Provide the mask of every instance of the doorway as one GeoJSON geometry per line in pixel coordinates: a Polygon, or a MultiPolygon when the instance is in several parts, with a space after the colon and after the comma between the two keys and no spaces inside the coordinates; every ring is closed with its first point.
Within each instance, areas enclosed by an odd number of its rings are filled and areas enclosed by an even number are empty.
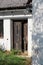
{"type": "Polygon", "coordinates": [[[28,36],[27,38],[28,34],[27,35],[28,30],[27,26],[28,24],[27,19],[25,20],[13,20],[13,48],[17,50],[20,50],[24,52],[25,51],[27,51],[27,47],[28,43],[27,40],[28,36]]]}

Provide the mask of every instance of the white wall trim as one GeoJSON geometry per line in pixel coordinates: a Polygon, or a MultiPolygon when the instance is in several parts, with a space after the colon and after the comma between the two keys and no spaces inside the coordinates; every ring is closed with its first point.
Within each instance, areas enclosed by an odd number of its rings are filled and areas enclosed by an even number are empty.
{"type": "Polygon", "coordinates": [[[20,18],[18,19],[23,18],[32,18],[32,15],[30,14],[28,15],[12,15],[0,16],[0,19],[5,19],[3,18],[8,19],[13,19],[14,18],[15,19],[20,18]]]}
{"type": "Polygon", "coordinates": [[[31,57],[32,57],[32,34],[33,24],[32,17],[30,20],[28,17],[28,56],[31,57]]]}

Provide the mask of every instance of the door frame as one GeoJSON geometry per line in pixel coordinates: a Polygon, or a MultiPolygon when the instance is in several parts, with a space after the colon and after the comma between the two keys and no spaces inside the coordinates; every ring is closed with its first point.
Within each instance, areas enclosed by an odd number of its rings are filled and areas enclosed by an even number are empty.
{"type": "MultiPolygon", "coordinates": [[[[24,25],[25,23],[28,24],[28,20],[27,19],[23,19],[19,20],[18,19],[16,20],[13,19],[13,49],[15,49],[15,39],[14,35],[15,37],[14,26],[15,28],[14,22],[18,23],[19,21],[21,24],[21,35],[22,33],[21,38],[22,42],[21,40],[21,47],[20,45],[21,48],[22,53],[23,52],[27,51],[24,49],[24,39],[23,41],[24,35],[24,25]]],[[[27,30],[28,30],[28,29],[27,28],[27,30]]],[[[28,33],[27,34],[28,36],[28,33]]],[[[28,42],[27,41],[27,43],[28,43],[28,42]]]]}
{"type": "MultiPolygon", "coordinates": [[[[28,15],[17,15],[13,16],[13,15],[10,17],[8,18],[12,18],[11,19],[12,22],[12,19],[19,19],[17,20],[26,19],[28,20],[28,57],[32,57],[32,32],[33,26],[32,15],[30,14],[28,15]]],[[[6,18],[5,16],[4,18],[6,18]]],[[[10,35],[11,35],[11,34],[10,33],[10,35]]],[[[10,44],[11,44],[11,43],[10,42],[10,44]]]]}

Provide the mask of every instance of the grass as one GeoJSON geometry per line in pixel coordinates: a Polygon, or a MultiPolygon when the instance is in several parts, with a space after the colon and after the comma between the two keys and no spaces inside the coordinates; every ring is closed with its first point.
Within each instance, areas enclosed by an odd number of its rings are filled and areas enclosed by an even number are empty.
{"type": "Polygon", "coordinates": [[[31,59],[22,57],[18,57],[17,54],[16,56],[17,50],[15,54],[11,51],[12,52],[6,52],[0,51],[0,65],[31,65],[31,59]]]}

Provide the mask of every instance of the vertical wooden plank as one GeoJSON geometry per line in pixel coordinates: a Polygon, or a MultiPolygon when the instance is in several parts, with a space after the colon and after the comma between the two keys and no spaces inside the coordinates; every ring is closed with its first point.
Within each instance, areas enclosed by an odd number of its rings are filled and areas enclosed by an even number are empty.
{"type": "Polygon", "coordinates": [[[27,38],[27,31],[28,33],[27,27],[27,23],[24,23],[24,50],[27,51],[27,43],[28,45],[27,38]]]}

